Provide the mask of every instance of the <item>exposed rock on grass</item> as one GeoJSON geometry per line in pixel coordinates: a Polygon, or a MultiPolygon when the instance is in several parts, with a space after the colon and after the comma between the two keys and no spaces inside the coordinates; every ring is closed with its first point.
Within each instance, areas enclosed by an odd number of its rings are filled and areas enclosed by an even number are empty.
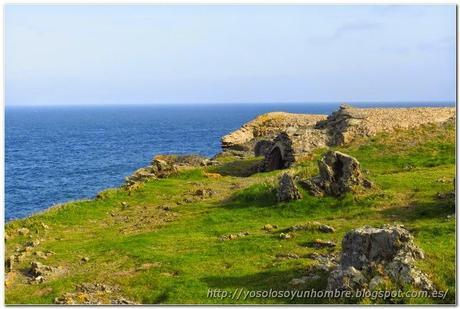
{"type": "Polygon", "coordinates": [[[287,202],[293,200],[301,199],[302,197],[300,193],[295,184],[293,179],[289,174],[285,173],[281,177],[279,181],[279,185],[277,193],[277,198],[278,202],[287,202]]]}
{"type": "Polygon", "coordinates": [[[24,235],[28,235],[30,231],[29,230],[28,228],[22,227],[24,228],[20,228],[17,230],[18,234],[24,236],[24,235]]]}
{"type": "Polygon", "coordinates": [[[219,239],[223,241],[229,240],[233,240],[244,237],[250,234],[248,233],[250,232],[240,232],[236,234],[230,234],[221,236],[219,239]]]}
{"type": "Polygon", "coordinates": [[[288,233],[280,233],[279,236],[280,239],[290,239],[292,238],[292,234],[288,233]]]}
{"type": "Polygon", "coordinates": [[[131,175],[125,178],[125,187],[129,187],[135,185],[136,183],[143,182],[150,179],[164,178],[177,173],[180,170],[185,168],[215,165],[219,164],[219,162],[197,155],[159,155],[154,157],[150,165],[137,170],[131,175]]]}
{"type": "Polygon", "coordinates": [[[336,245],[336,243],[332,241],[328,240],[315,239],[315,240],[310,243],[311,246],[317,248],[334,248],[336,245]]]}
{"type": "Polygon", "coordinates": [[[41,283],[50,278],[64,273],[64,269],[61,267],[56,267],[42,264],[41,262],[33,261],[32,263],[31,261],[31,266],[28,272],[28,274],[30,277],[29,283],[41,283]]]}
{"type": "Polygon", "coordinates": [[[276,256],[276,258],[281,259],[298,259],[301,257],[297,254],[293,253],[278,253],[276,256]]]}
{"type": "Polygon", "coordinates": [[[336,268],[337,267],[339,262],[337,257],[336,254],[332,253],[328,254],[318,253],[315,252],[310,254],[307,257],[316,261],[317,261],[317,263],[313,265],[311,271],[315,272],[316,271],[324,271],[328,272],[336,268]]]}
{"type": "Polygon", "coordinates": [[[321,278],[319,275],[315,274],[309,274],[309,275],[301,277],[302,278],[295,278],[290,281],[289,284],[290,285],[297,288],[300,288],[307,284],[320,279],[321,278]]]}
{"type": "Polygon", "coordinates": [[[400,286],[409,285],[423,290],[432,291],[434,287],[428,276],[419,270],[414,264],[415,259],[424,259],[424,253],[414,245],[412,235],[405,229],[401,226],[388,226],[381,228],[363,227],[351,231],[346,234],[342,242],[342,254],[339,267],[331,273],[328,279],[328,289],[353,290],[360,288],[367,288],[371,285],[375,287],[382,277],[387,277],[395,284],[400,286]],[[380,278],[375,278],[377,273],[380,278]]]}
{"type": "Polygon", "coordinates": [[[335,232],[335,229],[331,226],[324,224],[319,223],[321,222],[311,221],[313,222],[302,223],[304,224],[295,225],[289,228],[289,230],[294,232],[297,231],[319,231],[325,233],[331,233],[335,232]]]}
{"type": "Polygon", "coordinates": [[[262,229],[269,232],[273,230],[278,228],[278,226],[276,225],[269,224],[265,224],[263,228],[262,229]]]}
{"type": "Polygon", "coordinates": [[[194,196],[196,196],[203,199],[205,198],[209,198],[215,195],[217,193],[213,190],[208,188],[202,188],[204,189],[199,189],[194,192],[194,196]]]}
{"type": "Polygon", "coordinates": [[[355,158],[337,151],[328,151],[318,163],[319,170],[320,174],[319,175],[303,181],[301,183],[312,195],[316,196],[329,195],[337,197],[343,196],[346,192],[355,192],[362,188],[369,188],[373,185],[369,180],[365,179],[361,171],[359,162],[355,158]]]}
{"type": "Polygon", "coordinates": [[[93,305],[108,304],[135,305],[136,303],[120,295],[120,289],[117,287],[113,287],[105,284],[95,283],[97,284],[88,283],[84,283],[76,286],[76,292],[70,293],[66,293],[61,296],[56,298],[54,301],[55,304],[80,304],[93,305]]]}
{"type": "Polygon", "coordinates": [[[5,268],[6,272],[10,272],[14,269],[13,268],[15,261],[15,256],[13,255],[9,257],[5,260],[5,268]]]}

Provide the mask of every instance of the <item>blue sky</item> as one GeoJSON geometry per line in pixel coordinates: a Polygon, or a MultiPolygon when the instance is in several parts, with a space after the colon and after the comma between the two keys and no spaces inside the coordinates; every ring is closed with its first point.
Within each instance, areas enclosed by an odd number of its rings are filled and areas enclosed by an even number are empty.
{"type": "Polygon", "coordinates": [[[455,6],[390,6],[386,5],[366,6],[322,6],[304,5],[300,6],[198,5],[194,6],[176,5],[118,5],[108,6],[86,5],[7,5],[5,10],[6,60],[6,105],[125,104],[252,102],[348,102],[455,101],[456,76],[455,43],[455,6]]]}

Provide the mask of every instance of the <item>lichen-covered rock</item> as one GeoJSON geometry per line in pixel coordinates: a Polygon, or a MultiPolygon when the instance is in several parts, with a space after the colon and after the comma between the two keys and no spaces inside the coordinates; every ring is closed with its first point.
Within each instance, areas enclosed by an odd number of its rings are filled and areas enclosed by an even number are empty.
{"type": "Polygon", "coordinates": [[[352,266],[345,268],[341,267],[331,272],[328,278],[328,289],[331,290],[358,290],[367,287],[367,280],[360,270],[358,270],[352,266]]]}
{"type": "Polygon", "coordinates": [[[336,269],[338,266],[339,260],[338,262],[338,257],[333,253],[323,254],[325,253],[318,253],[314,252],[310,254],[307,256],[311,259],[315,260],[317,263],[312,266],[313,270],[330,272],[332,270],[336,269]]]}
{"type": "Polygon", "coordinates": [[[395,226],[386,228],[375,228],[369,227],[359,228],[351,231],[346,234],[342,242],[342,251],[341,265],[344,267],[352,266],[360,270],[366,268],[372,263],[392,262],[396,257],[401,255],[405,256],[409,256],[413,259],[423,258],[423,252],[414,245],[412,236],[407,230],[400,226],[395,226]]]}
{"type": "Polygon", "coordinates": [[[414,264],[415,259],[424,259],[423,252],[414,244],[412,235],[405,229],[401,226],[385,226],[382,228],[364,227],[353,230],[347,233],[342,242],[342,253],[340,261],[340,266],[330,274],[328,281],[328,289],[332,290],[336,289],[343,290],[377,286],[375,274],[378,273],[391,279],[393,283],[401,286],[410,285],[423,290],[432,291],[434,287],[428,276],[418,269],[414,264]]]}
{"type": "Polygon", "coordinates": [[[300,193],[295,184],[293,179],[292,178],[289,174],[285,173],[281,177],[279,181],[279,185],[277,193],[277,198],[279,202],[286,202],[294,200],[301,199],[302,198],[300,193]]]}
{"type": "Polygon", "coordinates": [[[373,185],[369,180],[365,179],[361,171],[359,162],[355,158],[343,153],[336,151],[328,151],[318,163],[319,170],[320,174],[319,175],[300,182],[302,186],[306,188],[312,195],[319,196],[324,194],[332,196],[339,197],[348,192],[355,192],[360,187],[369,188],[373,185]]]}

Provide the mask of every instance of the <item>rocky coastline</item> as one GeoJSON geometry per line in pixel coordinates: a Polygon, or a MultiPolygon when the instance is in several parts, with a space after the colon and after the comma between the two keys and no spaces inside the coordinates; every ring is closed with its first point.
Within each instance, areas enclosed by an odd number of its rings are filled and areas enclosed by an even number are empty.
{"type": "MultiPolygon", "coordinates": [[[[343,105],[331,115],[307,115],[276,112],[261,115],[222,138],[222,152],[211,158],[194,155],[157,155],[148,166],[140,168],[127,178],[121,188],[100,192],[94,200],[84,202],[102,208],[90,222],[69,218],[76,226],[55,224],[55,216],[66,222],[68,214],[82,210],[85,217],[91,211],[83,207],[70,211],[72,204],[8,224],[5,239],[7,245],[5,282],[7,290],[43,286],[71,275],[87,265],[92,265],[91,271],[95,271],[94,252],[85,252],[65,263],[60,263],[63,237],[53,235],[64,228],[74,233],[101,223],[100,232],[114,229],[131,243],[137,235],[154,235],[156,230],[184,217],[191,217],[190,213],[181,214],[181,209],[196,209],[198,216],[214,211],[221,204],[230,212],[257,204],[261,208],[268,202],[275,210],[301,203],[317,203],[328,209],[327,203],[343,204],[346,197],[353,199],[382,199],[385,203],[389,198],[356,157],[335,149],[381,134],[399,134],[431,125],[440,132],[439,126],[452,126],[455,122],[455,108],[387,108],[364,109],[343,105]],[[173,185],[155,186],[169,181],[182,186],[178,194],[173,185]],[[252,195],[247,194],[247,188],[256,188],[252,195]],[[237,174],[235,168],[243,169],[243,173],[237,174]],[[145,187],[155,193],[146,194],[145,187]],[[227,206],[237,200],[235,207],[227,206]]],[[[270,237],[270,241],[287,243],[298,237],[308,236],[309,241],[300,246],[311,251],[307,256],[285,250],[275,255],[275,262],[305,259],[312,261],[309,267],[304,267],[302,276],[286,275],[290,278],[282,286],[300,290],[310,288],[322,280],[326,290],[354,291],[363,289],[376,290],[388,287],[409,288],[432,293],[440,288],[430,274],[416,265],[427,256],[417,244],[411,229],[396,223],[363,225],[358,219],[359,225],[340,224],[345,218],[337,218],[333,212],[316,221],[303,221],[290,226],[266,223],[255,229],[234,230],[239,223],[230,223],[230,229],[211,237],[213,245],[230,247],[249,241],[254,237],[270,237]]],[[[99,279],[92,282],[79,282],[71,289],[67,288],[53,298],[55,304],[135,304],[141,301],[114,282],[107,283],[99,279]]],[[[163,266],[149,261],[125,271],[140,274],[163,266]]],[[[456,197],[451,188],[447,193],[439,193],[436,198],[449,206],[456,197]]],[[[164,270],[158,275],[174,278],[181,275],[181,271],[164,270]]],[[[204,224],[198,228],[199,241],[209,238],[204,224]]],[[[442,178],[442,184],[451,185],[453,180],[442,178]]],[[[218,219],[211,217],[204,222],[210,223],[218,219]]],[[[232,220],[228,214],[225,220],[232,220]]]]}

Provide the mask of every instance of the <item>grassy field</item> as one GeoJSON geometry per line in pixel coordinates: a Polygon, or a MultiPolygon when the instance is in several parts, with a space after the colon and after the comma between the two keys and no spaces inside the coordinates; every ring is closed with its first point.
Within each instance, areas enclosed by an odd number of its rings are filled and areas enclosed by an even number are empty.
{"type": "MultiPolygon", "coordinates": [[[[341,238],[349,230],[366,225],[377,226],[394,222],[404,224],[414,236],[416,244],[425,251],[426,259],[418,262],[418,266],[429,275],[439,290],[450,290],[445,300],[417,299],[392,300],[407,303],[455,302],[455,205],[453,199],[441,199],[436,195],[454,190],[452,180],[455,175],[455,124],[425,126],[416,130],[382,134],[337,149],[358,158],[368,178],[376,184],[375,188],[358,195],[348,195],[341,199],[326,197],[313,197],[302,190],[303,199],[289,203],[276,203],[276,180],[283,171],[255,174],[246,178],[245,171],[259,159],[231,161],[228,157],[224,166],[188,170],[170,178],[149,181],[135,191],[129,192],[122,189],[110,189],[100,194],[98,199],[68,203],[28,218],[11,222],[6,225],[6,257],[23,248],[27,241],[39,239],[41,243],[31,250],[6,278],[6,304],[40,303],[49,304],[64,293],[74,291],[76,285],[85,282],[102,283],[120,287],[120,293],[125,297],[139,303],[197,304],[218,303],[295,303],[332,302],[327,299],[250,298],[246,299],[208,298],[208,290],[220,289],[233,293],[234,289],[253,290],[281,290],[292,289],[288,284],[291,279],[300,277],[315,261],[306,257],[310,252],[340,251],[341,238]],[[25,274],[32,261],[39,261],[46,265],[61,266],[66,270],[62,275],[39,284],[29,284],[25,274]],[[337,232],[328,234],[311,231],[296,232],[293,238],[283,240],[279,238],[280,230],[309,221],[316,221],[333,226],[337,232]],[[306,245],[316,238],[338,242],[337,249],[315,249],[306,245]],[[216,193],[208,198],[197,198],[193,192],[203,188],[213,189],[216,193]],[[220,240],[220,236],[248,232],[248,236],[226,241],[220,240]],[[277,254],[297,253],[300,259],[278,259],[277,254]],[[277,225],[279,229],[269,232],[262,229],[265,224],[277,225]],[[36,251],[55,253],[44,259],[36,255],[36,251]],[[17,230],[23,227],[30,229],[29,235],[19,235],[17,230]],[[85,257],[89,258],[85,263],[80,260],[85,257]]],[[[305,176],[317,174],[316,161],[325,150],[315,152],[314,160],[302,162],[290,170],[305,176]]],[[[325,289],[327,273],[313,283],[311,287],[325,289]]],[[[347,301],[369,303],[369,299],[356,299],[347,301]]]]}

